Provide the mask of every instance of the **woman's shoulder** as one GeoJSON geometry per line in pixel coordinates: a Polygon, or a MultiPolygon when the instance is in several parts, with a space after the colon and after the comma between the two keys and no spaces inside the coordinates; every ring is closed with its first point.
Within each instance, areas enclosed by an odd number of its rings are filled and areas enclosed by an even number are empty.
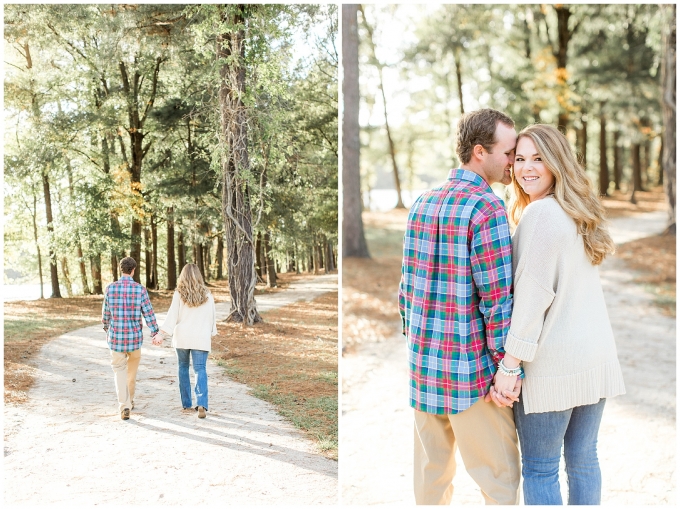
{"type": "Polygon", "coordinates": [[[536,242],[541,243],[552,241],[559,242],[573,235],[576,231],[576,227],[574,222],[562,208],[554,197],[551,196],[531,203],[524,210],[516,231],[519,240],[523,238],[532,239],[536,242]]]}

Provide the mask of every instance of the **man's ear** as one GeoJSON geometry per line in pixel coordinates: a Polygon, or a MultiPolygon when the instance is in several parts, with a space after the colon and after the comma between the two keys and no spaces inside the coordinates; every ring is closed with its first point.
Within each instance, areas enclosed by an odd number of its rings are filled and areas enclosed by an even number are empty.
{"type": "Polygon", "coordinates": [[[473,147],[473,155],[480,159],[483,159],[483,154],[484,156],[485,151],[484,147],[480,144],[478,144],[473,147]]]}

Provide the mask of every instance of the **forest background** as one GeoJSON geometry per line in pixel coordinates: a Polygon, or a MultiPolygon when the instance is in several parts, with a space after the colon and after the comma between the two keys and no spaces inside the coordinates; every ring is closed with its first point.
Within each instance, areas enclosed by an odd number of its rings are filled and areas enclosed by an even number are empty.
{"type": "MultiPolygon", "coordinates": [[[[275,286],[277,271],[331,271],[336,264],[338,211],[337,190],[337,10],[335,6],[293,5],[5,5],[4,284],[51,281],[51,296],[100,293],[108,282],[117,279],[117,262],[127,254],[139,261],[135,277],[151,289],[173,289],[183,264],[197,263],[206,280],[234,276],[236,285],[253,291],[253,272],[228,262],[254,262],[257,278],[275,286]]],[[[249,321],[258,321],[256,310],[247,310],[249,321]]]]}
{"type": "MultiPolygon", "coordinates": [[[[457,167],[454,142],[455,126],[462,113],[489,106],[507,113],[514,119],[518,130],[535,122],[561,126],[602,196],[623,190],[634,203],[637,191],[664,184],[663,110],[662,100],[664,56],[662,34],[673,22],[670,6],[646,5],[366,5],[359,8],[358,21],[360,96],[361,190],[365,208],[377,210],[408,206],[419,193],[444,180],[450,168],[457,167]]],[[[665,166],[673,168],[666,192],[672,193],[668,223],[674,222],[675,169],[674,145],[667,150],[665,166]]],[[[497,190],[502,196],[506,189],[501,186],[497,190]]]]}

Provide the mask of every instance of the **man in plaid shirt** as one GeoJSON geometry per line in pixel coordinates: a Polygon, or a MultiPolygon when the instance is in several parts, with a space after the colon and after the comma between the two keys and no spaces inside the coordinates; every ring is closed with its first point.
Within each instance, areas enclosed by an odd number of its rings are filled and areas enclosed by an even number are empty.
{"type": "Polygon", "coordinates": [[[520,471],[516,431],[510,400],[494,394],[494,404],[489,393],[509,328],[512,308],[512,246],[505,207],[489,185],[498,182],[509,184],[517,136],[512,119],[497,110],[484,109],[464,115],[458,123],[457,153],[462,165],[450,172],[446,182],[420,196],[410,210],[404,242],[404,253],[399,298],[399,306],[409,351],[411,405],[415,410],[414,490],[417,504],[450,504],[453,492],[452,482],[455,471],[455,448],[459,447],[467,471],[480,487],[487,504],[518,504],[520,471]]]}
{"type": "Polygon", "coordinates": [[[143,340],[141,316],[143,316],[154,340],[159,330],[146,288],[133,280],[136,263],[132,257],[125,257],[120,262],[121,278],[107,287],[102,312],[102,322],[107,333],[107,341],[109,346],[117,396],[122,419],[127,420],[134,405],[134,397],[137,372],[141,357],[141,349],[143,340]]]}

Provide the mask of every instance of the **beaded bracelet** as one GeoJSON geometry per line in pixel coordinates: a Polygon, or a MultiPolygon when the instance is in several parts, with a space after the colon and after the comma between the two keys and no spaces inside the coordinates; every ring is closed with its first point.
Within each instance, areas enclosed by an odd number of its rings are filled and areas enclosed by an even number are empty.
{"type": "Polygon", "coordinates": [[[502,375],[509,376],[517,376],[522,374],[524,372],[520,364],[516,368],[510,369],[505,366],[502,358],[498,364],[498,370],[502,375]]]}

